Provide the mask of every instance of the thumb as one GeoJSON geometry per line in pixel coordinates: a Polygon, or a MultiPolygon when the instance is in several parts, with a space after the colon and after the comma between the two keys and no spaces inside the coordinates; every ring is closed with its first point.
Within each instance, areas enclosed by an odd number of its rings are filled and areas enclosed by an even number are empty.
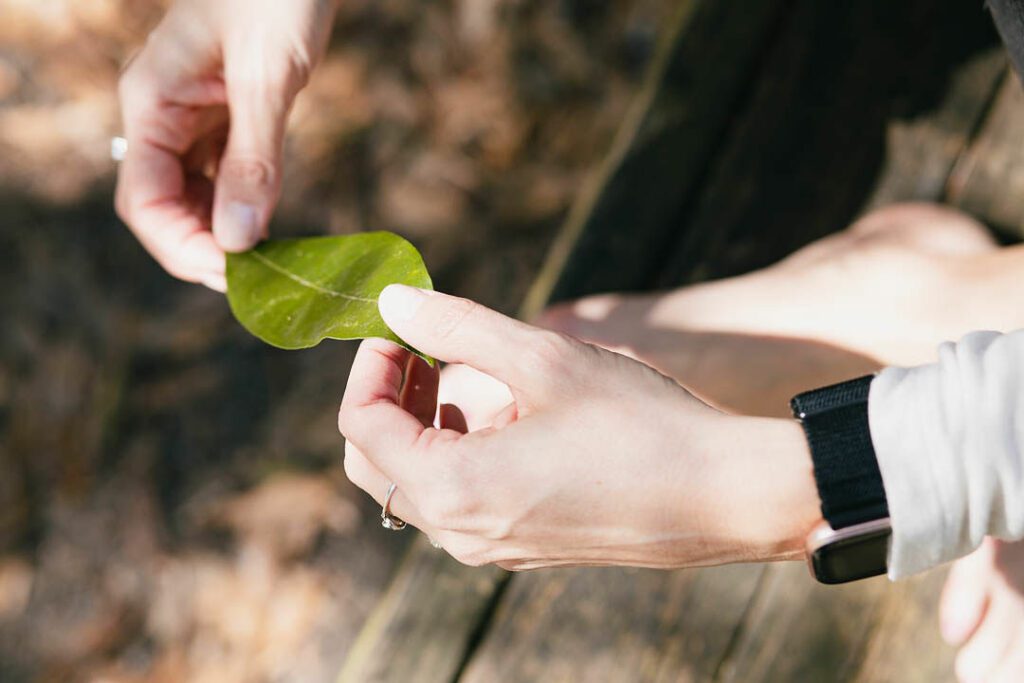
{"type": "Polygon", "coordinates": [[[282,148],[286,121],[294,95],[287,87],[266,82],[267,79],[242,78],[233,82],[226,67],[230,126],[227,143],[219,165],[215,187],[212,226],[215,239],[222,250],[234,252],[250,249],[267,236],[267,225],[280,194],[282,148]]]}
{"type": "Polygon", "coordinates": [[[572,347],[572,342],[559,334],[531,326],[501,314],[469,300],[394,283],[381,292],[378,303],[380,314],[389,327],[405,342],[425,353],[446,362],[465,364],[506,383],[514,390],[524,393],[543,392],[549,381],[555,381],[572,347]]]}

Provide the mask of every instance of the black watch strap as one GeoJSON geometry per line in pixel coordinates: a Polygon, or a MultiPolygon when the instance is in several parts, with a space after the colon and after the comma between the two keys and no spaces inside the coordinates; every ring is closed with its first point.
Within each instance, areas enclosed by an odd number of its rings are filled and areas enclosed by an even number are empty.
{"type": "Polygon", "coordinates": [[[873,376],[867,376],[803,393],[792,398],[791,405],[794,415],[801,423],[810,446],[814,472],[824,518],[834,530],[888,517],[887,500],[870,433],[867,408],[869,390],[873,376]]]}

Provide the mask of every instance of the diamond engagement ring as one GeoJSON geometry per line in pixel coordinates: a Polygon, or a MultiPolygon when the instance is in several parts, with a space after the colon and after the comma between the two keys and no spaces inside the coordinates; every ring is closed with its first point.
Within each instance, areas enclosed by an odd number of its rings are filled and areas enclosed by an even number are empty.
{"type": "Polygon", "coordinates": [[[392,482],[389,486],[383,504],[381,514],[381,524],[383,528],[393,531],[402,531],[406,526],[406,522],[390,513],[390,503],[397,488],[396,484],[392,482]]]}

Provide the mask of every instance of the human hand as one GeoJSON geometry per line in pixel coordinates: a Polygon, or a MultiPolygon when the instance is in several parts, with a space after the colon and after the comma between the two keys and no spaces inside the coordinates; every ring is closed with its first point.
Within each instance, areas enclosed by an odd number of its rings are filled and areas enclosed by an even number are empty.
{"type": "Polygon", "coordinates": [[[224,291],[224,251],[246,251],[266,236],[266,227],[280,192],[282,144],[287,116],[297,93],[302,89],[325,48],[335,9],[335,0],[219,0],[177,0],[122,77],[119,87],[127,152],[119,171],[116,199],[116,210],[151,254],[173,276],[224,291]]]}
{"type": "Polygon", "coordinates": [[[951,645],[959,648],[955,667],[958,680],[964,683],[983,681],[1009,683],[1024,680],[1024,542],[1005,542],[988,537],[975,552],[957,561],[949,573],[940,604],[941,628],[944,639],[951,645]]]}
{"type": "Polygon", "coordinates": [[[727,416],[699,402],[678,385],[637,361],[507,318],[464,299],[393,285],[380,294],[380,312],[390,327],[409,344],[444,361],[467,364],[509,385],[513,400],[497,417],[493,427],[467,433],[460,410],[443,405],[433,428],[438,373],[395,344],[379,340],[364,341],[357,356],[339,415],[339,427],[347,439],[345,466],[350,479],[381,503],[391,480],[399,487],[391,503],[392,512],[428,534],[459,560],[472,565],[496,563],[511,570],[590,563],[670,568],[746,560],[777,559],[800,556],[805,534],[820,517],[809,456],[800,428],[793,421],[727,416]]]}

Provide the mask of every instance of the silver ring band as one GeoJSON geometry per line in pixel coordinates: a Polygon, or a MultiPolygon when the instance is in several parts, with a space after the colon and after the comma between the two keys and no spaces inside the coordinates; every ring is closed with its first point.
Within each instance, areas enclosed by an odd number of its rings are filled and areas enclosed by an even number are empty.
{"type": "Polygon", "coordinates": [[[406,522],[390,513],[390,505],[394,494],[397,489],[397,485],[393,481],[389,486],[383,504],[381,514],[381,524],[383,528],[393,531],[401,531],[407,526],[406,522]]]}

